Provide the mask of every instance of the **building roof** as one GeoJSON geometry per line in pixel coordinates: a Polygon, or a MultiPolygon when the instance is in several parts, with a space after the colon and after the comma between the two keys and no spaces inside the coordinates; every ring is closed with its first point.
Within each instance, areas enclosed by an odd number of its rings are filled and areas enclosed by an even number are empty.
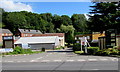
{"type": "Polygon", "coordinates": [[[7,33],[12,34],[12,32],[8,29],[2,29],[2,33],[7,33]]]}
{"type": "Polygon", "coordinates": [[[52,43],[59,44],[59,41],[58,36],[46,36],[48,37],[45,36],[43,37],[22,37],[13,44],[29,44],[42,43],[52,43]]]}
{"type": "Polygon", "coordinates": [[[33,36],[33,37],[42,36],[53,36],[64,37],[64,33],[46,33],[44,34],[40,34],[36,35],[38,34],[34,35],[33,36]]]}
{"type": "Polygon", "coordinates": [[[37,34],[41,34],[43,33],[38,30],[25,29],[18,29],[21,33],[26,33],[37,34]]]}

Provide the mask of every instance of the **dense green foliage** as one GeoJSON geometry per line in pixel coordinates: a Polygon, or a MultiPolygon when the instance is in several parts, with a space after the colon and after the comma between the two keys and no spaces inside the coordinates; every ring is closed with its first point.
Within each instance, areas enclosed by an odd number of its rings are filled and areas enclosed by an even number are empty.
{"type": "Polygon", "coordinates": [[[99,47],[89,47],[87,48],[88,54],[94,55],[99,49],[99,47]]]}
{"type": "Polygon", "coordinates": [[[24,49],[18,46],[17,47],[13,49],[15,50],[11,53],[14,54],[23,54],[32,53],[32,50],[30,49],[24,49]]]}
{"type": "Polygon", "coordinates": [[[23,54],[29,54],[38,53],[42,53],[44,51],[33,51],[30,49],[24,49],[18,46],[14,48],[13,52],[2,53],[4,54],[2,55],[10,55],[23,54]]]}
{"type": "Polygon", "coordinates": [[[100,50],[95,53],[95,55],[105,56],[114,55],[120,55],[120,50],[116,48],[110,48],[106,49],[100,50]]]}
{"type": "Polygon", "coordinates": [[[73,51],[81,51],[81,44],[79,43],[74,43],[73,46],[73,51]]]}
{"type": "Polygon", "coordinates": [[[109,29],[117,29],[119,33],[120,29],[119,26],[120,28],[120,2],[95,2],[94,6],[89,6],[92,8],[90,13],[90,15],[91,13],[90,18],[88,22],[88,29],[92,30],[93,31],[101,31],[99,32],[105,31],[109,29]]]}
{"type": "Polygon", "coordinates": [[[73,14],[71,18],[72,20],[73,25],[76,30],[76,32],[86,32],[87,30],[86,31],[87,26],[86,22],[85,15],[81,14],[73,14]]]}
{"type": "Polygon", "coordinates": [[[85,14],[75,14],[70,18],[69,16],[65,15],[60,16],[55,14],[55,15],[50,14],[52,13],[45,13],[39,14],[25,11],[17,12],[8,12],[2,11],[3,15],[2,13],[2,22],[0,24],[4,24],[6,26],[3,28],[6,28],[10,30],[14,33],[16,32],[18,28],[27,29],[34,29],[39,30],[43,33],[65,33],[66,37],[66,42],[71,43],[73,43],[74,35],[74,33],[78,32],[81,33],[87,31],[85,30],[86,24],[86,19],[84,15],[85,14]]]}

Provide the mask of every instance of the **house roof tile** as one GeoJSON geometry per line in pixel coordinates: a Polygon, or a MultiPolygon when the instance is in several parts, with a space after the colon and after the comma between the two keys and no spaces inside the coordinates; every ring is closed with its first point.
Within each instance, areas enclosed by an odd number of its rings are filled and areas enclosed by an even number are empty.
{"type": "Polygon", "coordinates": [[[41,34],[43,33],[38,30],[25,29],[20,29],[18,30],[22,33],[26,33],[37,34],[41,34]]]}

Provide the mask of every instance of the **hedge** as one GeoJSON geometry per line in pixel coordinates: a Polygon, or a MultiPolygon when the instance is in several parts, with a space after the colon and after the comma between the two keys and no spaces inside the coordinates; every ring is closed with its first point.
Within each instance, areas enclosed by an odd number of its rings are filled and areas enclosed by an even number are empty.
{"type": "Polygon", "coordinates": [[[99,47],[88,47],[87,50],[88,54],[93,55],[99,50],[99,47]]]}
{"type": "Polygon", "coordinates": [[[73,51],[81,51],[81,47],[80,43],[74,43],[73,46],[73,51]]]}
{"type": "Polygon", "coordinates": [[[114,55],[120,55],[120,51],[117,49],[113,48],[110,48],[106,49],[100,50],[95,53],[95,55],[105,56],[114,55]]]}

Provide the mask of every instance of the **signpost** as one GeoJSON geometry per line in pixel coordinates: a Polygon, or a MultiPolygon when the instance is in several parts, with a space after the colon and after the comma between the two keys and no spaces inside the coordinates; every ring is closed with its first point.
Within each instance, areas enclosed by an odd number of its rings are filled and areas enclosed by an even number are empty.
{"type": "Polygon", "coordinates": [[[87,37],[83,37],[79,40],[81,40],[81,51],[83,51],[83,46],[82,48],[83,44],[85,48],[85,53],[87,53],[87,46],[88,44],[90,48],[90,45],[88,41],[87,42],[87,37]]]}

